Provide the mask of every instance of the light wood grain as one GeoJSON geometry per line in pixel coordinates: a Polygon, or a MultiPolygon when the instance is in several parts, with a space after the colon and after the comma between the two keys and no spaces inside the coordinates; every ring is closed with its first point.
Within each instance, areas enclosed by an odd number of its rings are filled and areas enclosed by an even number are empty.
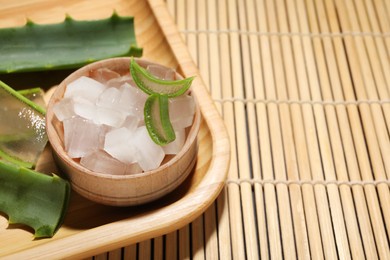
{"type": "Polygon", "coordinates": [[[44,22],[52,22],[61,20],[65,13],[76,16],[80,19],[85,18],[102,18],[110,15],[114,8],[121,15],[135,15],[136,33],[139,45],[144,48],[144,57],[177,69],[184,76],[196,75],[197,77],[193,84],[193,93],[198,98],[203,119],[198,137],[199,147],[196,169],[189,179],[177,191],[159,202],[136,208],[115,209],[95,204],[74,194],[72,198],[70,209],[64,224],[53,239],[33,241],[29,230],[19,229],[10,229],[3,225],[0,231],[1,242],[1,257],[23,258],[84,257],[106,252],[124,246],[173,231],[187,224],[203,213],[215,199],[223,187],[229,161],[229,143],[224,124],[216,109],[202,80],[166,8],[164,2],[160,1],[102,1],[91,6],[89,2],[71,1],[64,2],[60,1],[48,3],[44,1],[10,3],[6,1],[0,11],[3,26],[21,25],[26,17],[44,22]]]}

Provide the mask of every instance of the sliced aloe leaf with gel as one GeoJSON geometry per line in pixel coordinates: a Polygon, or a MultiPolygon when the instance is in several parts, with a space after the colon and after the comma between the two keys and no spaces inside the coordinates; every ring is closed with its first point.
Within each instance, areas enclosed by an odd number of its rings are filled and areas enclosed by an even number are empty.
{"type": "Polygon", "coordinates": [[[0,160],[0,211],[6,213],[11,224],[23,224],[32,227],[35,232],[34,236],[37,238],[46,237],[52,237],[58,229],[62,223],[68,207],[70,194],[70,184],[65,180],[55,175],[51,176],[41,173],[0,160]]]}
{"type": "Polygon", "coordinates": [[[130,71],[133,79],[137,86],[146,93],[150,95],[154,94],[165,95],[168,97],[175,97],[181,95],[187,91],[191,85],[194,78],[195,77],[191,77],[179,80],[166,80],[160,79],[156,77],[151,74],[144,68],[139,65],[133,58],[130,64],[130,71]]]}
{"type": "Polygon", "coordinates": [[[175,140],[175,133],[170,121],[169,116],[168,101],[168,97],[164,95],[153,94],[149,96],[145,103],[144,112],[144,118],[146,127],[151,138],[156,144],[161,145],[165,145],[175,140]]]}
{"type": "Polygon", "coordinates": [[[34,167],[47,142],[47,138],[45,126],[45,109],[27,98],[1,81],[0,82],[0,157],[19,165],[30,168],[34,167]]]}
{"type": "Polygon", "coordinates": [[[40,106],[43,107],[45,106],[44,93],[44,91],[40,88],[36,87],[38,88],[32,88],[28,89],[18,90],[18,93],[22,94],[22,95],[35,103],[40,106]]]}

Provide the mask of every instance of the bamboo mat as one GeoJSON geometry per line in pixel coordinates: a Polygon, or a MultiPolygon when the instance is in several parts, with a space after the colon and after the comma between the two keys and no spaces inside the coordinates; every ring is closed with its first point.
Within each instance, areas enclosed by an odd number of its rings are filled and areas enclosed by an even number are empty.
{"type": "Polygon", "coordinates": [[[225,189],[212,206],[198,219],[181,229],[169,234],[96,256],[93,259],[327,259],[390,259],[389,241],[390,229],[390,1],[383,0],[166,0],[169,9],[193,57],[226,124],[231,138],[232,158],[225,189]]]}

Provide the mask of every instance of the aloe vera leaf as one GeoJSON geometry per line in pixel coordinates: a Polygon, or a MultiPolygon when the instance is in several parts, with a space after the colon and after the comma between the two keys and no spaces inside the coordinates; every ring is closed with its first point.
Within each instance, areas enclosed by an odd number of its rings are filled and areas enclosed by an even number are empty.
{"type": "Polygon", "coordinates": [[[0,29],[0,55],[1,59],[0,68],[0,73],[7,73],[27,71],[40,71],[44,70],[77,68],[89,63],[99,60],[107,58],[123,56],[135,56],[137,57],[142,55],[142,49],[137,47],[135,34],[133,17],[123,16],[118,16],[115,12],[110,18],[97,20],[81,21],[76,21],[68,15],[62,23],[41,25],[28,21],[25,26],[0,29]]]}
{"type": "Polygon", "coordinates": [[[195,77],[191,77],[179,80],[166,80],[160,79],[154,76],[150,73],[144,68],[142,67],[132,58],[130,64],[130,71],[133,79],[136,84],[141,90],[150,95],[155,94],[165,95],[169,97],[176,97],[181,95],[185,93],[190,87],[194,78],[195,77]]]}
{"type": "Polygon", "coordinates": [[[153,94],[148,97],[145,103],[144,110],[144,115],[145,125],[148,131],[149,135],[154,142],[159,145],[165,145],[175,140],[176,136],[174,130],[172,126],[169,118],[169,114],[168,97],[165,95],[153,94]]]}
{"type": "Polygon", "coordinates": [[[48,237],[52,237],[61,225],[64,219],[69,202],[70,192],[70,184],[65,180],[56,175],[51,176],[34,171],[30,169],[14,165],[4,161],[0,160],[0,211],[8,214],[9,223],[16,224],[24,224],[34,229],[36,238],[48,237]]]}
{"type": "Polygon", "coordinates": [[[40,94],[42,91],[42,89],[37,87],[35,88],[34,88],[18,90],[18,94],[19,93],[24,96],[28,98],[28,97],[32,95],[33,96],[37,94],[40,94]]]}
{"type": "Polygon", "coordinates": [[[1,81],[0,82],[0,157],[7,160],[25,167],[33,168],[37,161],[47,142],[47,138],[45,125],[45,109],[25,97],[1,81]]]}

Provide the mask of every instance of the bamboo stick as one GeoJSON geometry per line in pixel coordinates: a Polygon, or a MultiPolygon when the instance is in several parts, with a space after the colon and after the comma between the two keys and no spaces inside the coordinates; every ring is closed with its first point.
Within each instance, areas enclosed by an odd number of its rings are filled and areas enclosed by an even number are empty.
{"type": "MultiPolygon", "coordinates": [[[[385,33],[389,33],[390,31],[390,4],[385,0],[373,0],[373,4],[375,7],[375,11],[378,16],[379,24],[380,24],[380,28],[379,32],[385,33]],[[388,4],[388,10],[386,13],[386,8],[385,4],[388,4]]],[[[390,56],[390,37],[385,37],[384,39],[386,46],[387,51],[387,55],[390,56]]]]}
{"type": "MultiPolygon", "coordinates": [[[[218,34],[214,33],[209,33],[208,35],[209,49],[208,47],[209,59],[209,69],[210,73],[209,82],[209,86],[211,97],[217,100],[221,100],[222,96],[221,75],[220,67],[219,50],[219,38],[218,34]]],[[[207,13],[207,26],[208,30],[216,32],[218,29],[218,23],[219,9],[217,9],[217,1],[207,1],[207,5],[206,9],[207,13]]],[[[216,107],[222,116],[222,103],[216,103],[216,107]]]]}
{"type": "Polygon", "coordinates": [[[182,228],[178,231],[179,241],[179,246],[180,244],[179,251],[179,259],[190,259],[191,257],[190,235],[190,225],[186,225],[186,226],[182,228]]]}
{"type": "Polygon", "coordinates": [[[164,251],[163,236],[160,236],[153,239],[153,259],[156,260],[160,260],[164,259],[164,251]]]}
{"type": "MultiPolygon", "coordinates": [[[[321,238],[319,234],[317,214],[315,210],[316,207],[314,199],[313,188],[311,185],[302,185],[302,191],[304,202],[306,219],[308,223],[307,226],[312,258],[317,259],[322,258],[322,245],[321,238]]],[[[299,164],[300,178],[308,180],[311,179],[310,174],[308,154],[306,149],[305,140],[305,130],[301,127],[303,126],[301,110],[300,106],[296,104],[291,104],[291,112],[294,134],[295,143],[301,148],[297,150],[297,157],[299,164]]],[[[287,85],[289,88],[288,92],[295,91],[296,95],[291,96],[297,100],[297,88],[295,84],[296,80],[294,70],[290,68],[294,67],[292,54],[289,37],[282,37],[281,40],[283,51],[283,62],[286,68],[287,85]]],[[[270,20],[270,24],[280,24],[281,32],[287,32],[287,26],[286,21],[283,16],[279,16],[279,22],[270,20]]],[[[302,248],[298,251],[299,255],[307,254],[306,249],[302,248]]],[[[292,179],[296,178],[295,176],[294,169],[289,168],[294,166],[289,166],[288,169],[292,170],[291,175],[292,179]]],[[[266,17],[266,13],[262,13],[259,9],[259,17],[266,17]]],[[[263,49],[263,53],[269,53],[268,47],[263,49]]],[[[271,30],[273,32],[279,29],[273,27],[271,30]]],[[[291,161],[294,155],[291,150],[289,156],[292,156],[291,161]]],[[[281,63],[280,59],[274,62],[276,64],[281,63]]],[[[274,16],[272,13],[268,12],[270,18],[274,16]]],[[[283,75],[277,77],[279,81],[283,75]]],[[[278,93],[282,95],[286,93],[278,93]]],[[[285,97],[281,96],[282,100],[285,97]]],[[[263,46],[266,42],[264,40],[263,46]]],[[[304,247],[307,245],[301,245],[304,247]]]]}
{"type": "MultiPolygon", "coordinates": [[[[204,214],[204,225],[205,247],[206,259],[215,259],[218,255],[218,240],[216,232],[215,213],[215,203],[209,207],[204,214]]],[[[205,83],[210,92],[210,74],[209,59],[210,55],[209,51],[209,44],[207,35],[205,33],[201,33],[197,35],[198,43],[198,67],[205,83]]],[[[196,8],[197,10],[197,27],[199,31],[204,31],[208,29],[208,17],[205,0],[198,0],[196,8]]]]}
{"type": "MultiPolygon", "coordinates": [[[[190,240],[190,231],[191,225],[187,225],[179,230],[179,239],[180,243],[179,252],[179,259],[188,259],[191,257],[190,253],[191,249],[190,240]]],[[[176,12],[177,15],[176,20],[177,25],[179,30],[181,31],[185,31],[187,26],[187,15],[186,2],[188,1],[177,1],[176,12]]],[[[182,33],[182,37],[187,43],[188,39],[188,35],[182,33]]],[[[197,57],[193,57],[195,62],[197,57]]]]}
{"type": "MultiPolygon", "coordinates": [[[[207,216],[207,211],[204,218],[207,220],[216,218],[215,228],[217,233],[213,236],[217,236],[214,243],[207,243],[208,250],[207,248],[206,250],[208,258],[215,259],[219,257],[227,260],[231,258],[231,253],[229,219],[229,213],[227,197],[227,190],[225,187],[215,202],[216,212],[210,216],[207,216]],[[209,252],[213,252],[210,256],[209,252]]],[[[214,33],[210,33],[208,36],[209,64],[210,77],[209,78],[209,87],[212,98],[218,99],[222,98],[221,74],[220,67],[219,39],[218,35],[214,33]]],[[[218,16],[217,1],[207,1],[207,28],[211,31],[216,31],[218,28],[218,16]]],[[[223,112],[221,103],[216,103],[216,106],[221,116],[223,112]]],[[[210,231],[206,232],[206,235],[211,232],[210,231]]],[[[205,224],[207,228],[209,225],[205,224]]]]}
{"type": "MultiPolygon", "coordinates": [[[[209,66],[209,62],[208,41],[206,33],[198,33],[197,36],[197,43],[198,49],[197,53],[198,63],[198,69],[199,67],[204,82],[207,88],[210,89],[210,81],[209,66]]],[[[197,31],[203,31],[207,30],[207,19],[206,0],[197,0],[196,3],[197,18],[196,16],[197,24],[197,31]]]]}
{"type": "MultiPolygon", "coordinates": [[[[195,31],[197,29],[196,26],[197,13],[196,6],[196,1],[194,0],[189,0],[191,1],[186,1],[186,12],[185,18],[187,23],[186,24],[186,29],[191,31],[195,31]]],[[[197,39],[197,35],[195,34],[191,34],[191,33],[186,35],[186,43],[191,56],[196,65],[198,64],[198,56],[197,39]]]]}
{"type": "Polygon", "coordinates": [[[150,259],[151,257],[151,240],[149,239],[150,240],[145,240],[138,243],[138,258],[141,259],[150,259]]]}
{"type": "MultiPolygon", "coordinates": [[[[204,243],[205,258],[213,259],[218,256],[218,239],[215,230],[216,225],[215,222],[215,204],[212,204],[205,212],[203,216],[203,235],[205,239],[204,243]]],[[[203,33],[197,35],[197,41],[198,49],[197,53],[198,67],[205,83],[207,88],[210,90],[209,61],[209,55],[211,54],[209,51],[209,45],[207,35],[203,33]]],[[[200,0],[196,2],[197,18],[197,27],[199,31],[207,30],[207,15],[206,4],[205,0],[200,0]]],[[[214,59],[218,59],[217,53],[213,53],[212,55],[215,55],[214,59]]],[[[200,229],[196,229],[195,232],[200,232],[200,229]]]]}
{"type": "MultiPolygon", "coordinates": [[[[178,29],[180,32],[186,29],[186,7],[185,5],[186,1],[176,1],[176,11],[175,9],[176,14],[175,19],[178,29]]],[[[184,42],[187,42],[187,37],[185,34],[181,33],[182,39],[183,37],[184,42]]]]}
{"type": "MultiPolygon", "coordinates": [[[[191,246],[193,249],[193,257],[196,259],[204,259],[204,251],[203,244],[204,246],[203,231],[203,215],[195,219],[191,224],[191,232],[192,242],[191,246]]],[[[187,22],[186,27],[187,30],[194,31],[197,29],[197,10],[196,1],[186,1],[186,13],[185,17],[187,22]]],[[[191,33],[186,35],[186,41],[188,49],[195,64],[198,64],[199,60],[198,46],[197,39],[197,35],[191,33]]],[[[201,73],[205,73],[204,71],[201,73]]]]}
{"type": "MultiPolygon", "coordinates": [[[[384,100],[389,99],[390,83],[390,75],[386,72],[390,71],[390,62],[389,55],[386,51],[385,45],[382,37],[364,37],[363,39],[367,48],[368,56],[373,73],[374,78],[377,83],[377,87],[379,95],[379,99],[384,100]]],[[[375,32],[380,31],[379,25],[376,19],[377,17],[371,2],[366,1],[364,3],[357,1],[355,5],[358,11],[357,16],[359,19],[359,27],[355,19],[352,23],[353,28],[359,30],[360,26],[363,31],[373,31],[375,32]]],[[[380,147],[382,153],[386,174],[387,172],[387,179],[390,179],[389,163],[387,159],[389,146],[389,137],[384,128],[379,136],[378,134],[380,147]]],[[[387,123],[387,131],[389,131],[390,105],[385,102],[382,107],[384,118],[387,123]]],[[[383,204],[389,203],[389,193],[385,186],[381,185],[383,191],[379,194],[383,204]]],[[[382,207],[382,211],[384,211],[384,218],[387,228],[388,233],[390,225],[388,219],[390,213],[387,207],[382,207]]],[[[370,86],[368,93],[372,93],[372,90],[370,86]]],[[[366,64],[366,62],[362,62],[362,66],[366,64]]]]}
{"type": "MultiPolygon", "coordinates": [[[[381,107],[377,104],[373,104],[368,107],[367,106],[361,107],[361,111],[363,120],[363,125],[366,131],[366,138],[368,146],[368,151],[371,158],[371,162],[376,180],[386,179],[386,169],[389,173],[389,163],[386,157],[389,153],[387,151],[390,145],[389,141],[389,137],[383,124],[384,122],[383,115],[381,112],[381,107]],[[382,151],[383,160],[379,160],[380,156],[382,151]],[[371,128],[375,125],[375,129],[371,128]]],[[[351,71],[354,79],[355,80],[356,92],[359,99],[364,99],[368,96],[374,96],[374,89],[370,87],[365,88],[364,82],[371,82],[366,80],[372,79],[372,75],[366,63],[367,59],[366,52],[360,48],[364,48],[364,44],[361,38],[357,38],[351,39],[349,38],[344,41],[351,47],[347,49],[347,54],[350,60],[351,59],[359,58],[360,62],[356,60],[351,67],[351,71]],[[359,47],[359,51],[355,50],[359,47]]],[[[340,21],[343,29],[357,28],[356,21],[352,15],[347,15],[346,10],[347,6],[345,6],[343,2],[338,2],[337,5],[339,11],[346,14],[345,18],[340,21]],[[348,17],[353,20],[347,20],[348,17]]],[[[388,205],[390,201],[390,194],[388,185],[378,185],[377,187],[381,205],[388,205]]],[[[388,220],[390,219],[390,208],[381,206],[383,215],[388,233],[390,230],[390,224],[388,220]]],[[[383,233],[383,231],[379,231],[384,225],[377,226],[377,232],[383,233]]],[[[352,6],[348,6],[348,8],[352,8],[352,6]]],[[[380,242],[385,244],[385,241],[380,242]]]]}
{"type": "MultiPolygon", "coordinates": [[[[302,112],[303,120],[308,146],[308,152],[310,164],[310,171],[314,180],[323,180],[322,163],[321,161],[320,148],[318,144],[317,127],[316,127],[313,108],[307,104],[302,104],[302,112]]],[[[334,234],[332,229],[331,214],[327,205],[329,205],[326,189],[321,186],[315,186],[314,188],[319,220],[320,225],[325,256],[328,258],[335,258],[337,254],[335,246],[334,234]]],[[[311,100],[308,80],[306,72],[305,56],[303,51],[301,38],[297,36],[292,36],[292,49],[295,56],[295,60],[296,76],[294,76],[298,83],[297,87],[294,91],[295,97],[302,100],[311,100]]],[[[289,10],[289,18],[290,30],[295,31],[299,31],[296,15],[292,10],[296,8],[290,6],[286,8],[289,10]]],[[[294,81],[289,82],[291,85],[294,81]]]]}
{"type": "MultiPolygon", "coordinates": [[[[230,234],[232,250],[232,259],[241,259],[245,258],[244,233],[242,225],[242,217],[240,197],[240,186],[234,183],[228,183],[227,188],[229,205],[230,227],[230,234]]],[[[238,173],[238,169],[236,143],[235,120],[234,113],[234,105],[230,102],[225,102],[223,105],[223,116],[226,127],[230,137],[231,153],[230,167],[228,174],[228,179],[236,180],[239,178],[238,173]]],[[[231,62],[230,56],[225,51],[231,49],[228,35],[222,34],[224,35],[220,35],[220,50],[219,52],[221,68],[221,73],[224,77],[221,77],[222,93],[223,98],[230,98],[233,96],[231,62]]],[[[218,0],[218,9],[220,13],[218,17],[219,26],[221,30],[225,30],[229,28],[228,19],[228,9],[227,0],[218,0]]]]}
{"type": "MultiPolygon", "coordinates": [[[[357,153],[359,166],[364,180],[373,180],[373,171],[378,173],[378,167],[371,168],[370,161],[368,157],[367,144],[372,149],[372,145],[375,149],[375,137],[371,134],[376,132],[372,128],[373,124],[368,105],[364,104],[359,104],[359,110],[360,114],[356,117],[350,117],[353,132],[355,141],[354,143],[357,153]],[[363,131],[370,136],[364,137],[363,131]]],[[[349,73],[340,73],[345,94],[347,100],[354,99],[355,91],[352,87],[353,85],[360,88],[363,84],[358,65],[360,64],[356,61],[356,51],[353,38],[347,34],[342,42],[335,38],[334,43],[336,53],[337,61],[340,67],[340,71],[349,73]],[[349,72],[351,70],[354,82],[352,84],[349,72]],[[346,54],[350,60],[350,63],[346,59],[346,54]]],[[[382,228],[384,225],[381,215],[381,210],[379,204],[375,186],[370,185],[366,185],[365,190],[372,224],[376,241],[380,246],[377,247],[380,256],[385,256],[389,252],[383,246],[385,243],[385,235],[382,228]]],[[[329,17],[336,17],[335,6],[330,2],[326,2],[326,7],[329,17]]],[[[329,24],[332,32],[340,33],[339,26],[336,19],[329,19],[329,24]]],[[[340,21],[344,30],[349,30],[348,20],[344,19],[340,21]]],[[[342,2],[338,2],[337,7],[343,14],[347,15],[342,2]]],[[[354,111],[348,106],[350,114],[354,111]]],[[[382,184],[382,188],[378,187],[382,190],[386,188],[382,184]]],[[[378,162],[372,161],[376,164],[378,162]]]]}
{"type": "Polygon", "coordinates": [[[105,253],[99,254],[95,256],[94,255],[94,259],[99,260],[107,260],[108,259],[108,255],[106,254],[108,254],[106,251],[105,253]]]}
{"type": "Polygon", "coordinates": [[[124,247],[124,251],[123,255],[124,259],[135,260],[137,257],[137,244],[134,244],[126,247],[124,247]]]}
{"type": "MultiPolygon", "coordinates": [[[[250,134],[249,138],[250,144],[243,138],[238,139],[241,145],[238,149],[239,154],[240,172],[240,179],[248,179],[252,178],[251,168],[248,160],[243,159],[251,157],[253,161],[260,160],[248,151],[254,146],[258,146],[258,138],[257,138],[255,109],[254,104],[244,104],[241,102],[236,105],[236,118],[246,119],[237,121],[237,132],[238,136],[242,136],[250,134]]],[[[257,259],[260,253],[259,248],[259,241],[256,230],[256,218],[255,207],[253,200],[251,183],[241,182],[241,190],[245,236],[247,259],[257,259]]],[[[242,68],[242,73],[237,73],[238,66],[233,69],[235,75],[237,75],[236,84],[234,84],[234,96],[240,99],[244,98],[245,91],[245,98],[253,98],[253,92],[252,73],[250,61],[250,52],[248,39],[248,35],[242,34],[239,38],[240,41],[238,43],[241,49],[241,61],[233,60],[234,64],[238,63],[242,68]]],[[[245,5],[238,4],[237,16],[237,19],[230,18],[231,24],[235,24],[233,28],[240,28],[241,31],[247,31],[245,5]]]]}
{"type": "MultiPolygon", "coordinates": [[[[178,257],[178,250],[177,250],[181,245],[180,241],[177,240],[177,231],[173,231],[165,235],[165,246],[164,244],[165,252],[165,259],[177,259],[178,257]]],[[[140,258],[143,259],[145,258],[140,258]]]]}
{"type": "MultiPolygon", "coordinates": [[[[295,231],[295,241],[301,241],[296,244],[298,257],[306,259],[310,258],[310,252],[308,248],[309,245],[303,205],[301,189],[299,185],[289,185],[291,204],[294,205],[291,210],[292,210],[294,225],[294,230],[289,232],[295,231]]],[[[281,125],[280,125],[282,133],[286,167],[283,171],[287,171],[287,178],[290,180],[299,180],[298,166],[296,163],[296,157],[292,126],[290,106],[286,103],[281,103],[279,106],[281,125]]],[[[285,41],[287,38],[271,36],[270,40],[275,79],[274,80],[275,90],[268,94],[269,99],[286,100],[288,99],[284,65],[286,57],[282,57],[282,45],[287,45],[285,41]]],[[[282,2],[277,2],[275,6],[268,2],[268,11],[271,15],[268,16],[269,23],[268,27],[271,32],[283,30],[286,30],[286,23],[285,10],[281,9],[282,2]]],[[[285,180],[286,176],[281,176],[276,179],[279,180],[285,180]]],[[[292,249],[286,250],[283,251],[287,251],[294,256],[292,249]]],[[[268,49],[263,50],[263,55],[269,51],[268,49]]],[[[280,215],[283,216],[288,212],[281,212],[280,215]]],[[[291,222],[281,219],[281,222],[291,222]]]]}
{"type": "MultiPolygon", "coordinates": [[[[343,105],[338,105],[333,112],[333,106],[326,107],[327,113],[327,117],[333,120],[328,120],[331,134],[333,156],[337,169],[338,179],[343,180],[360,180],[360,176],[354,149],[346,107],[343,105]],[[334,115],[334,111],[338,114],[334,115]]],[[[342,198],[348,198],[348,208],[344,206],[347,222],[349,237],[351,244],[351,251],[354,258],[364,258],[360,240],[363,240],[365,256],[370,259],[376,259],[377,255],[371,227],[367,209],[366,201],[364,197],[364,190],[360,185],[351,187],[356,207],[356,214],[354,213],[349,190],[340,187],[340,191],[347,193],[342,198]],[[359,227],[355,220],[355,216],[358,216],[359,227]],[[361,230],[364,236],[360,235],[359,225],[361,230]]],[[[319,71],[323,72],[327,71],[327,75],[320,74],[323,96],[324,100],[343,100],[344,98],[341,85],[331,38],[326,37],[321,39],[312,39],[315,44],[317,62],[319,66],[319,71]],[[331,86],[333,86],[333,93],[331,87],[331,86]]],[[[325,8],[322,1],[316,1],[316,8],[311,1],[305,1],[310,15],[311,32],[316,33],[320,31],[316,16],[320,17],[319,22],[321,27],[321,31],[328,33],[329,29],[326,23],[326,15],[325,8]]]]}
{"type": "Polygon", "coordinates": [[[176,11],[175,13],[176,7],[175,9],[176,4],[174,0],[167,0],[165,1],[168,9],[171,16],[175,19],[177,16],[176,11]]]}
{"type": "Polygon", "coordinates": [[[122,254],[121,248],[114,250],[108,252],[108,254],[107,258],[110,260],[121,260],[122,254]]]}
{"type": "MultiPolygon", "coordinates": [[[[374,38],[370,36],[363,36],[362,41],[358,41],[360,47],[360,42],[366,46],[366,55],[362,56],[364,59],[360,60],[366,64],[367,64],[365,70],[371,70],[372,72],[366,76],[367,80],[366,85],[371,84],[367,82],[373,82],[376,90],[376,91],[371,86],[367,92],[369,98],[385,100],[389,100],[390,77],[389,73],[383,73],[386,71],[390,71],[389,66],[389,59],[386,53],[383,42],[380,37],[374,38]],[[370,61],[368,65],[366,61],[370,61]]],[[[367,13],[368,5],[364,5],[361,1],[355,1],[356,15],[351,19],[352,30],[373,31],[377,30],[375,19],[376,15],[372,13],[371,21],[368,20],[367,13]]],[[[390,104],[386,103],[381,106],[388,129],[390,126],[390,104]]],[[[383,154],[389,154],[390,149],[390,145],[383,145],[381,148],[383,154]]],[[[384,164],[390,175],[389,169],[390,165],[384,164]]],[[[383,143],[390,143],[382,137],[383,143]]],[[[387,178],[390,178],[389,174],[387,178]]],[[[384,138],[386,138],[385,134],[384,138]]]]}
{"type": "MultiPolygon", "coordinates": [[[[316,259],[322,258],[322,246],[319,233],[317,215],[315,210],[312,210],[316,208],[314,200],[313,189],[310,185],[304,185],[302,188],[304,197],[306,213],[308,224],[307,226],[309,235],[311,237],[310,242],[312,257],[316,259]]],[[[291,112],[293,119],[294,136],[296,140],[296,144],[301,148],[297,150],[297,158],[303,161],[306,159],[307,163],[304,163],[299,166],[301,173],[301,178],[306,179],[310,179],[310,170],[306,167],[309,165],[307,152],[305,150],[306,146],[304,145],[305,141],[304,129],[302,129],[302,117],[300,107],[293,104],[291,107],[291,112]]],[[[285,67],[289,92],[297,92],[296,80],[294,71],[290,68],[294,67],[291,53],[292,53],[288,37],[282,37],[281,41],[283,49],[283,56],[285,67]]],[[[274,31],[279,30],[272,25],[279,23],[281,32],[287,32],[288,30],[285,17],[279,14],[279,22],[270,20],[270,31],[274,31]]],[[[275,60],[275,64],[281,63],[280,60],[275,60]]],[[[280,93],[283,100],[285,93],[280,93]]],[[[278,82],[282,76],[278,76],[278,82]]],[[[274,16],[271,12],[270,18],[274,16]]]]}
{"type": "MultiPolygon", "coordinates": [[[[364,253],[361,240],[359,227],[356,217],[356,213],[354,208],[353,195],[351,191],[351,187],[343,185],[339,187],[345,219],[349,219],[346,224],[351,252],[354,259],[359,259],[364,258],[364,253]]],[[[335,162],[335,168],[338,180],[349,180],[346,163],[344,157],[343,147],[341,141],[341,135],[339,131],[340,127],[337,118],[335,106],[326,106],[325,111],[332,149],[333,159],[335,162]]],[[[327,70],[324,52],[322,45],[322,40],[331,40],[328,38],[323,39],[317,38],[312,39],[315,52],[316,60],[321,87],[321,91],[323,96],[323,100],[328,101],[333,100],[332,92],[330,88],[329,73],[327,70]]],[[[306,1],[306,6],[309,13],[310,25],[311,31],[318,32],[318,28],[316,22],[316,15],[312,1],[306,1]]],[[[344,121],[342,127],[343,129],[348,121],[344,121]]],[[[361,201],[362,200],[356,202],[365,204],[365,200],[361,201]]],[[[318,8],[322,11],[324,9],[318,8]]]]}
{"type": "MultiPolygon", "coordinates": [[[[327,185],[329,200],[330,204],[335,237],[339,256],[344,259],[351,257],[348,242],[345,223],[343,220],[344,217],[343,210],[340,199],[341,199],[344,205],[344,209],[349,207],[353,207],[351,200],[351,195],[348,187],[340,187],[341,191],[334,185],[327,185]]],[[[331,153],[331,146],[329,138],[330,134],[327,129],[327,124],[329,123],[333,124],[335,119],[334,112],[330,107],[324,111],[322,105],[313,105],[318,134],[322,163],[326,180],[334,181],[337,177],[336,174],[335,167],[331,153]],[[325,112],[328,119],[328,123],[325,117],[325,112]]],[[[308,81],[312,99],[316,101],[322,99],[320,86],[318,79],[316,64],[313,55],[313,49],[312,44],[309,38],[303,38],[302,42],[304,51],[304,56],[307,66],[308,81]]],[[[304,33],[309,33],[309,28],[305,12],[305,7],[302,1],[299,1],[297,5],[298,15],[297,17],[300,23],[300,30],[304,33]]],[[[349,225],[351,232],[358,225],[349,225]]],[[[349,210],[347,212],[351,214],[349,210]]]]}
{"type": "MultiPolygon", "coordinates": [[[[357,72],[360,67],[359,82],[362,85],[357,85],[356,91],[359,99],[370,99],[377,100],[379,99],[377,91],[375,87],[379,87],[385,85],[381,78],[378,83],[374,77],[373,73],[379,69],[376,65],[372,70],[367,61],[370,61],[369,55],[365,50],[365,41],[360,37],[354,37],[354,49],[350,49],[349,53],[353,53],[359,63],[360,66],[353,66],[352,74],[357,72]],[[359,52],[354,50],[359,49],[359,52]]],[[[379,104],[371,104],[372,115],[373,114],[372,118],[375,125],[375,130],[376,137],[372,137],[370,153],[373,159],[376,158],[380,158],[381,151],[384,157],[390,153],[390,140],[384,122],[382,109],[379,104]],[[374,141],[379,138],[381,142],[376,142],[374,141]]],[[[349,21],[343,18],[341,25],[346,29],[359,30],[359,23],[356,16],[349,14],[349,21]]],[[[386,175],[385,170],[390,171],[390,163],[387,163],[388,160],[384,160],[384,165],[377,160],[372,160],[375,162],[374,167],[376,167],[380,173],[377,176],[378,179],[386,179],[386,175]]],[[[346,12],[346,10],[354,10],[354,6],[347,0],[346,5],[339,3],[340,12],[346,12]]],[[[368,47],[373,48],[371,41],[368,47]]]]}
{"type": "Polygon", "coordinates": [[[198,260],[206,259],[205,258],[205,254],[204,249],[205,251],[204,244],[205,246],[204,235],[204,230],[203,215],[201,215],[201,216],[191,223],[191,241],[192,255],[193,259],[198,260]]]}
{"type": "MultiPolygon", "coordinates": [[[[390,71],[390,52],[386,51],[386,46],[385,37],[375,37],[371,40],[375,42],[376,49],[375,47],[374,50],[368,50],[374,52],[377,50],[377,55],[378,61],[374,61],[374,63],[378,62],[381,69],[380,72],[384,74],[382,74],[377,77],[384,77],[387,84],[382,87],[387,90],[384,95],[389,95],[390,87],[390,74],[385,72],[390,71]]],[[[379,20],[379,14],[377,15],[373,2],[365,0],[364,3],[360,1],[357,5],[357,9],[359,10],[359,17],[361,18],[362,22],[361,21],[362,30],[365,31],[370,29],[368,25],[371,25],[371,31],[376,32],[380,32],[381,30],[379,20]]],[[[386,99],[382,94],[380,99],[386,99]]],[[[388,120],[386,117],[387,123],[387,127],[389,128],[388,120]]],[[[389,106],[389,104],[385,104],[383,105],[389,106]]],[[[385,116],[389,116],[389,115],[385,113],[385,116]]],[[[390,33],[390,27],[388,31],[390,33]]],[[[383,8],[380,9],[383,10],[383,8]]]]}
{"type": "MultiPolygon", "coordinates": [[[[252,63],[247,63],[247,68],[242,68],[248,73],[245,73],[245,95],[246,99],[255,99],[254,89],[263,86],[258,84],[264,80],[261,73],[261,61],[258,38],[257,36],[251,35],[249,39],[251,59],[247,58],[252,63]]],[[[250,142],[250,146],[252,177],[255,179],[261,179],[261,168],[260,161],[259,140],[257,126],[259,123],[257,120],[256,109],[256,105],[252,103],[247,103],[246,105],[248,120],[248,133],[250,142]]],[[[269,259],[269,254],[267,232],[267,227],[264,200],[264,193],[263,186],[257,183],[254,183],[255,204],[256,216],[256,220],[258,228],[257,237],[258,235],[260,256],[261,259],[269,259]]],[[[250,31],[257,31],[255,8],[253,1],[247,1],[246,6],[245,15],[241,15],[241,20],[245,20],[243,18],[247,17],[248,25],[243,28],[241,24],[241,30],[246,29],[250,31]]]]}
{"type": "MultiPolygon", "coordinates": [[[[282,239],[280,231],[280,224],[276,198],[276,192],[274,184],[265,183],[262,191],[261,189],[257,194],[261,202],[261,193],[264,192],[265,213],[266,217],[269,252],[270,257],[274,259],[279,259],[283,257],[282,246],[282,239]]],[[[258,103],[256,106],[257,119],[258,123],[258,134],[260,138],[259,142],[260,150],[261,172],[262,178],[268,180],[274,179],[270,136],[269,115],[267,110],[267,106],[263,103],[258,103]]],[[[272,85],[273,83],[271,66],[270,65],[271,57],[269,56],[269,43],[267,38],[260,38],[260,43],[263,52],[265,47],[267,51],[262,53],[267,56],[262,58],[263,73],[259,73],[256,83],[260,85],[255,87],[255,94],[256,99],[266,99],[266,95],[265,91],[266,85],[272,85]]],[[[262,0],[257,7],[258,13],[258,17],[266,19],[265,11],[265,5],[262,0]]],[[[265,31],[268,29],[260,26],[266,26],[267,21],[265,20],[259,23],[259,31],[265,31]]]]}
{"type": "Polygon", "coordinates": [[[206,211],[204,214],[204,225],[205,247],[205,251],[206,259],[217,259],[219,254],[218,251],[219,247],[218,246],[218,241],[216,212],[215,203],[213,203],[206,211]]]}
{"type": "Polygon", "coordinates": [[[232,242],[229,224],[229,217],[230,219],[229,213],[228,192],[226,187],[221,191],[221,195],[217,199],[217,208],[218,230],[218,246],[219,258],[228,260],[232,259],[232,251],[231,240],[232,242]]]}

